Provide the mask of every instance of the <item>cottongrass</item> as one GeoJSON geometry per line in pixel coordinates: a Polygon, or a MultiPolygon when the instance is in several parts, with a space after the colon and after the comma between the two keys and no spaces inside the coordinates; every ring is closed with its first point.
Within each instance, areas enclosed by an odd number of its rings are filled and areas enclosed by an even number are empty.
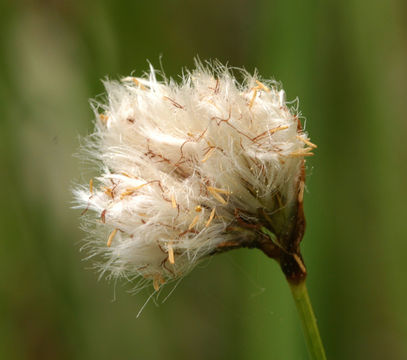
{"type": "Polygon", "coordinates": [[[179,83],[158,74],[153,68],[143,77],[125,77],[119,81],[105,80],[106,98],[103,102],[93,102],[95,117],[95,131],[87,139],[82,151],[82,157],[96,161],[101,173],[87,184],[77,186],[74,191],[75,207],[83,210],[83,226],[89,234],[84,247],[96,262],[101,274],[113,278],[139,279],[138,288],[151,283],[157,292],[164,283],[184,276],[201,260],[213,254],[240,247],[258,247],[259,238],[265,241],[264,226],[275,236],[274,246],[284,249],[288,231],[302,201],[304,186],[304,157],[312,155],[314,146],[302,129],[298,114],[287,106],[284,92],[276,82],[264,80],[243,70],[236,70],[243,80],[240,84],[229,68],[218,63],[202,64],[197,61],[195,70],[185,72],[179,83]]]}

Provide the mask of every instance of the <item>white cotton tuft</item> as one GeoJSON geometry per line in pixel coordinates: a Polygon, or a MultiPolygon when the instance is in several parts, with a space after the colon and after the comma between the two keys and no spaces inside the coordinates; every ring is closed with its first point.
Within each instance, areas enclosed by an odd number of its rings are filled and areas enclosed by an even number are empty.
{"type": "Polygon", "coordinates": [[[301,203],[304,185],[304,156],[310,156],[315,146],[301,129],[298,116],[290,111],[286,104],[284,91],[273,81],[262,81],[242,70],[243,83],[239,84],[227,67],[218,64],[207,66],[198,63],[195,70],[186,72],[180,84],[170,80],[157,81],[154,68],[143,78],[127,77],[119,81],[105,81],[106,102],[102,104],[95,103],[96,127],[84,150],[86,157],[96,160],[100,167],[100,175],[91,181],[90,186],[80,186],[74,190],[76,207],[84,209],[85,227],[92,233],[85,246],[92,256],[96,256],[101,272],[113,277],[151,279],[156,290],[165,282],[185,275],[202,259],[212,254],[240,246],[256,247],[256,240],[261,234],[260,227],[265,226],[279,238],[283,236],[287,225],[281,225],[281,213],[287,222],[294,204],[301,203]]]}

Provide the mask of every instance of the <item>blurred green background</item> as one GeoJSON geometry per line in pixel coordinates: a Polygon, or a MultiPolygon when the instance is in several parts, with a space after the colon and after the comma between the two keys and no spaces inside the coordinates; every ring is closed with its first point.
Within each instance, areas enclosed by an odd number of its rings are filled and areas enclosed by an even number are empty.
{"type": "Polygon", "coordinates": [[[298,97],[311,139],[319,145],[316,156],[308,161],[306,208],[308,227],[302,247],[309,270],[308,284],[329,359],[407,359],[407,222],[406,218],[407,126],[405,105],[407,92],[407,3],[403,0],[377,1],[268,1],[232,0],[102,1],[35,0],[0,2],[0,189],[1,193],[0,220],[0,359],[282,359],[308,359],[291,294],[276,264],[255,250],[240,250],[216,257],[187,276],[163,305],[164,296],[148,304],[139,318],[135,318],[150,292],[131,296],[125,283],[107,283],[90,270],[78,248],[84,235],[79,229],[79,211],[70,210],[72,182],[88,180],[92,173],[81,172],[79,160],[71,155],[78,150],[79,138],[92,131],[92,114],[87,100],[104,91],[99,79],[141,73],[148,68],[146,58],[158,67],[160,55],[167,74],[176,76],[184,66],[192,66],[194,56],[217,59],[282,81],[289,100],[298,97]]]}

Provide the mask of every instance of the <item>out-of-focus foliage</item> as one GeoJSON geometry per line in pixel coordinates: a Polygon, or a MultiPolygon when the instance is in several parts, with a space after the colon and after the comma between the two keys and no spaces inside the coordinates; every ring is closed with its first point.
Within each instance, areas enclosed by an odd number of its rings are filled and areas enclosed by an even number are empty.
{"type": "Polygon", "coordinates": [[[293,302],[279,268],[258,251],[242,250],[216,257],[185,278],[163,305],[165,295],[147,305],[139,319],[135,318],[151,292],[130,296],[126,284],[99,282],[79,251],[84,234],[78,229],[79,213],[70,209],[72,181],[86,182],[94,173],[80,173],[80,161],[72,156],[79,146],[78,135],[86,135],[92,127],[88,99],[103,92],[99,79],[143,72],[147,67],[146,59],[160,67],[160,55],[167,74],[174,76],[193,63],[193,57],[213,58],[252,70],[257,67],[262,75],[282,80],[289,99],[301,98],[300,106],[313,141],[319,145],[316,156],[308,161],[306,208],[308,227],[303,247],[309,270],[309,286],[329,359],[407,359],[407,288],[405,258],[407,249],[405,212],[407,163],[405,102],[407,91],[407,10],[405,1],[251,1],[247,0],[205,1],[33,1],[4,2],[0,6],[0,182],[1,196],[0,219],[1,242],[0,261],[0,359],[306,359],[306,352],[293,302]]]}

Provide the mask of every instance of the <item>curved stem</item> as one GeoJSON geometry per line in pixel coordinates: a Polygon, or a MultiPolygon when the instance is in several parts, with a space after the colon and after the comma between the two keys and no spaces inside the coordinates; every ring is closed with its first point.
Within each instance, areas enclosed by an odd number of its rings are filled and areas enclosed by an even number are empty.
{"type": "Polygon", "coordinates": [[[316,319],[312,307],[305,282],[305,281],[298,283],[289,283],[294,300],[300,317],[305,338],[308,350],[310,355],[310,359],[315,360],[326,360],[326,356],[319,332],[316,319]]]}

